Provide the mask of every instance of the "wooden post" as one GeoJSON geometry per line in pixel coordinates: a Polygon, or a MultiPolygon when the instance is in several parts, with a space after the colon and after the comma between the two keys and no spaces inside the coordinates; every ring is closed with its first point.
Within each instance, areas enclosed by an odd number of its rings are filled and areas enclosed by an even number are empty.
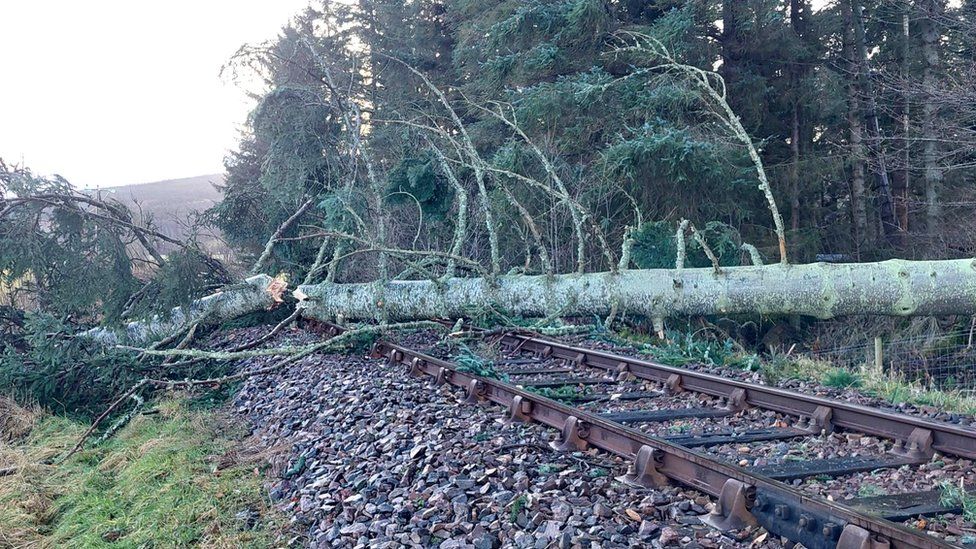
{"type": "Polygon", "coordinates": [[[875,365],[878,371],[881,372],[883,371],[883,346],[881,337],[875,337],[874,342],[874,347],[875,365]]]}

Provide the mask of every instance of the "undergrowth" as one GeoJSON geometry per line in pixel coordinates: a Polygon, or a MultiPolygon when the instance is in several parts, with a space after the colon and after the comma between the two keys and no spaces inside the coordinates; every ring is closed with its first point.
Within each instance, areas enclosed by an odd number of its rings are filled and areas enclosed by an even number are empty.
{"type": "Polygon", "coordinates": [[[137,416],[112,439],[81,451],[62,465],[54,465],[56,458],[72,447],[86,428],[86,424],[21,408],[20,414],[32,417],[30,434],[21,431],[17,442],[0,442],[0,462],[20,467],[18,473],[0,478],[0,547],[96,547],[111,544],[116,547],[173,547],[197,544],[215,547],[268,547],[283,533],[282,523],[263,498],[263,478],[259,471],[264,456],[243,453],[238,434],[211,412],[192,411],[184,399],[170,399],[157,403],[152,412],[137,416]]]}

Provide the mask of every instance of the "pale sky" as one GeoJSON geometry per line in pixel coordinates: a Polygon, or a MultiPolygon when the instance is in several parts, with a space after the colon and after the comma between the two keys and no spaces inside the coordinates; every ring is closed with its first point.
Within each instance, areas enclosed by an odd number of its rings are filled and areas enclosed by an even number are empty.
{"type": "Polygon", "coordinates": [[[162,3],[127,0],[0,0],[0,156],[10,163],[23,164],[41,174],[58,173],[79,186],[96,187],[145,182],[222,172],[222,157],[235,146],[239,130],[253,104],[228,77],[220,78],[220,69],[241,45],[269,40],[310,0],[170,0],[162,3]]]}

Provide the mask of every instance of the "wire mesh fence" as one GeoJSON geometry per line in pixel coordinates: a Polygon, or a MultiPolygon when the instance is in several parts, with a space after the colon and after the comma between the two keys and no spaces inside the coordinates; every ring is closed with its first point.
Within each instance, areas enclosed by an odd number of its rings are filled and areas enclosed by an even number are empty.
{"type": "Polygon", "coordinates": [[[827,349],[818,349],[810,352],[810,357],[861,374],[874,372],[897,376],[907,382],[918,383],[933,389],[976,391],[976,346],[973,329],[942,334],[894,338],[866,338],[863,343],[827,349]]]}

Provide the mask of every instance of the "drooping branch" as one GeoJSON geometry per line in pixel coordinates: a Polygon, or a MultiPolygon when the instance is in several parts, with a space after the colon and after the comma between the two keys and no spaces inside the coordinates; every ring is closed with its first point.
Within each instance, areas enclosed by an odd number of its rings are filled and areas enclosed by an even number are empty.
{"type": "Polygon", "coordinates": [[[696,242],[701,246],[704,252],[710,261],[716,274],[720,274],[721,270],[718,259],[714,252],[707,243],[700,231],[699,231],[691,224],[690,229],[696,242]]]}
{"type": "Polygon", "coordinates": [[[535,221],[529,212],[514,195],[508,188],[502,185],[502,189],[508,200],[519,212],[524,222],[532,235],[535,242],[542,266],[543,272],[547,274],[552,274],[554,273],[551,261],[541,233],[535,221]]]}
{"type": "Polygon", "coordinates": [[[763,193],[772,217],[778,241],[781,264],[788,264],[788,259],[784,223],[759,153],[749,134],[727,100],[725,81],[719,74],[682,63],[676,59],[668,48],[654,37],[639,33],[627,31],[619,33],[620,37],[629,41],[632,45],[615,48],[618,53],[629,52],[643,54],[649,54],[662,61],[656,68],[660,70],[677,72],[682,75],[709,98],[718,112],[712,112],[739,142],[746,148],[757,175],[760,189],[763,193]]]}
{"type": "Polygon", "coordinates": [[[500,273],[501,263],[498,237],[491,208],[485,178],[484,163],[467,131],[466,127],[446,96],[424,73],[397,57],[381,54],[392,61],[401,64],[420,79],[428,89],[432,92],[449,115],[458,132],[463,149],[470,158],[479,192],[479,198],[486,224],[488,234],[491,262],[491,271],[493,275],[500,273]]]}
{"type": "Polygon", "coordinates": [[[749,255],[752,265],[757,266],[762,266],[764,263],[760,254],[758,250],[754,245],[748,243],[744,243],[741,245],[741,249],[747,252],[749,255]]]}
{"type": "MultiPolygon", "coordinates": [[[[437,147],[432,145],[431,148],[437,157],[443,173],[450,183],[455,192],[455,196],[458,202],[458,209],[455,230],[454,240],[451,249],[450,254],[454,256],[460,256],[462,252],[462,248],[467,234],[467,211],[468,199],[466,191],[459,181],[454,171],[443,152],[437,147]]],[[[455,260],[451,260],[448,264],[445,273],[445,277],[448,278],[455,276],[456,264],[455,260]]]]}
{"type": "Polygon", "coordinates": [[[589,212],[579,201],[572,198],[566,185],[552,161],[541,149],[525,132],[518,123],[514,108],[508,105],[511,112],[508,116],[502,111],[503,105],[496,102],[497,111],[471,104],[484,112],[488,113],[511,129],[528,145],[540,162],[549,178],[555,183],[561,197],[568,206],[574,225],[577,241],[577,271],[583,273],[585,268],[585,246],[583,224],[587,222],[598,241],[611,269],[615,269],[617,265],[602,229],[593,221],[593,217],[589,212]]]}

